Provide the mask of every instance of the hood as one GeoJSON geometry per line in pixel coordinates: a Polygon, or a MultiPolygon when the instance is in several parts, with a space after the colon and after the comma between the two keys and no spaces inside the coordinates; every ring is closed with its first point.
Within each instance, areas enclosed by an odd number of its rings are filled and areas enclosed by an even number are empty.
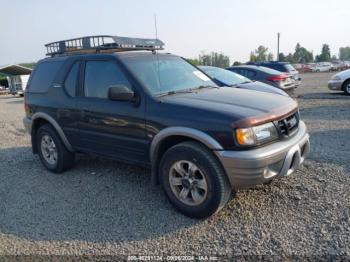
{"type": "Polygon", "coordinates": [[[249,82],[241,84],[238,85],[239,88],[264,92],[281,95],[288,96],[288,94],[284,91],[280,89],[258,81],[253,81],[255,82],[249,82]]]}
{"type": "Polygon", "coordinates": [[[350,69],[346,70],[340,72],[334,75],[337,76],[338,76],[342,78],[342,79],[346,79],[350,77],[350,69]]]}
{"type": "Polygon", "coordinates": [[[234,125],[241,127],[251,126],[276,120],[284,117],[298,110],[297,104],[294,100],[287,96],[283,96],[275,94],[237,88],[233,88],[221,87],[222,88],[205,89],[190,93],[179,93],[163,97],[161,98],[164,103],[174,104],[189,108],[220,113],[232,118],[235,119],[234,125]]]}

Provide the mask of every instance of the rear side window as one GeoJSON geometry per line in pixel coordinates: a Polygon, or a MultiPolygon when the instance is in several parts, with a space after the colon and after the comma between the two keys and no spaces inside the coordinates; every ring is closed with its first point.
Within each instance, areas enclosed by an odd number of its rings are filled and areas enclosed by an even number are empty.
{"type": "Polygon", "coordinates": [[[242,73],[240,69],[230,68],[229,69],[229,70],[238,74],[242,75],[242,73]]]}
{"type": "Polygon", "coordinates": [[[256,74],[255,72],[250,70],[244,69],[242,70],[241,71],[241,75],[242,75],[250,79],[251,78],[255,76],[256,74]]]}
{"type": "Polygon", "coordinates": [[[76,93],[76,89],[78,77],[78,74],[80,66],[80,62],[75,62],[72,67],[65,81],[64,85],[67,92],[71,97],[75,97],[76,93]]]}
{"type": "Polygon", "coordinates": [[[31,92],[42,93],[43,93],[47,92],[61,66],[63,63],[63,61],[46,61],[39,64],[34,71],[30,81],[28,90],[31,92]]]}
{"type": "Polygon", "coordinates": [[[99,98],[107,98],[108,94],[108,90],[110,86],[117,85],[124,85],[131,88],[131,85],[117,64],[112,61],[86,61],[85,73],[84,90],[86,97],[99,98]]]}

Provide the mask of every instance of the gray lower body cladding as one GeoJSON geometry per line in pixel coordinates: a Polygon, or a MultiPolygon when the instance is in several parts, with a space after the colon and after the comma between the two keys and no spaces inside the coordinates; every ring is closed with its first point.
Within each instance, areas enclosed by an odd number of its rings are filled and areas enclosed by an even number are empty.
{"type": "Polygon", "coordinates": [[[303,162],[310,150],[309,134],[307,133],[307,129],[304,123],[300,121],[299,129],[296,135],[289,139],[289,140],[277,142],[267,146],[253,150],[241,151],[214,151],[219,159],[225,170],[232,187],[236,189],[253,187],[253,186],[265,183],[275,178],[289,175],[293,173],[303,162]]]}

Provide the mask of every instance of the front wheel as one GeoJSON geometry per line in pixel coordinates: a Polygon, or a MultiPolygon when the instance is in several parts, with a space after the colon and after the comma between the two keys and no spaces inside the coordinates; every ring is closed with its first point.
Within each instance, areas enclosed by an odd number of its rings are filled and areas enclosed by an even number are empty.
{"type": "Polygon", "coordinates": [[[350,80],[347,80],[344,84],[343,89],[345,94],[350,96],[350,80]]]}
{"type": "Polygon", "coordinates": [[[227,202],[231,195],[232,190],[229,182],[220,164],[211,151],[199,143],[193,142],[185,142],[174,146],[165,153],[161,161],[159,168],[160,179],[164,190],[168,198],[175,208],[187,216],[197,218],[205,218],[210,216],[221,209],[227,202]]]}

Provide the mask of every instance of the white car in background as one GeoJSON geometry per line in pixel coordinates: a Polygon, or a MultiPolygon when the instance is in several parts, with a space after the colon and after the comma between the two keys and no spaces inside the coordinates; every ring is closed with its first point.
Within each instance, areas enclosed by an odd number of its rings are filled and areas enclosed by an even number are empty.
{"type": "Polygon", "coordinates": [[[311,69],[315,72],[328,72],[332,70],[332,64],[328,62],[320,62],[322,63],[318,63],[311,69]]]}
{"type": "Polygon", "coordinates": [[[331,90],[343,90],[346,95],[350,95],[350,69],[343,71],[336,74],[332,76],[328,83],[328,88],[331,90]]]}

